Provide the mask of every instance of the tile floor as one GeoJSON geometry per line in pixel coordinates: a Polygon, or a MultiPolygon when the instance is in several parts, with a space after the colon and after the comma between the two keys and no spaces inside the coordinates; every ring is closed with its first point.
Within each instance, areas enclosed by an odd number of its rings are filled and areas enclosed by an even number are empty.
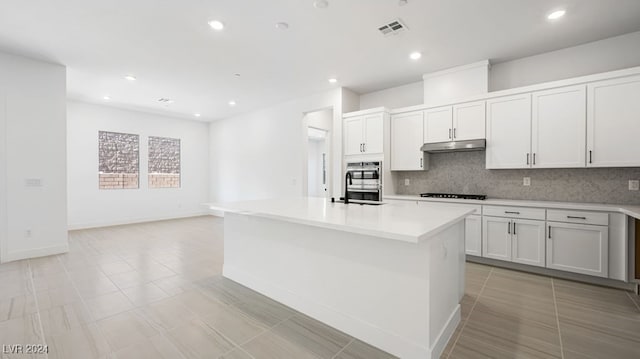
{"type": "MultiPolygon", "coordinates": [[[[223,238],[223,220],[212,216],[69,232],[71,251],[67,254],[0,265],[0,344],[47,344],[50,358],[233,358],[237,359],[266,358],[315,358],[366,359],[387,358],[391,356],[221,277],[223,238]]],[[[462,303],[462,320],[442,358],[640,358],[640,301],[632,293],[468,263],[466,293],[462,303]]],[[[44,355],[2,354],[2,358],[47,357],[44,355]]]]}

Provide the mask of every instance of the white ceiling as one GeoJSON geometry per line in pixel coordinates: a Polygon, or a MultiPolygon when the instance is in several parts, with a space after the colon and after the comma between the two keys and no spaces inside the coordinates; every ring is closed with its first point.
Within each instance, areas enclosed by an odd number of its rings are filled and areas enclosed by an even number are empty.
{"type": "Polygon", "coordinates": [[[343,86],[362,93],[420,80],[423,73],[486,59],[499,62],[640,30],[640,0],[409,0],[408,5],[400,7],[397,0],[329,0],[329,8],[322,10],[314,8],[311,0],[46,0],[0,0],[0,49],[63,64],[68,67],[68,90],[70,98],[93,102],[103,102],[102,97],[109,94],[113,105],[169,113],[187,118],[198,112],[203,120],[227,117],[337,86],[343,86]],[[402,19],[411,30],[396,36],[384,37],[376,31],[377,27],[396,18],[402,19]],[[566,17],[552,24],[546,20],[546,14],[557,8],[567,8],[566,17]],[[222,20],[226,25],[225,31],[215,32],[206,23],[212,19],[222,20]],[[423,51],[424,57],[415,63],[407,58],[413,50],[423,51]],[[159,97],[175,98],[175,103],[165,106],[156,102],[159,97]],[[289,30],[277,30],[274,25],[282,20],[290,24],[289,30]],[[135,75],[139,81],[129,82],[122,78],[129,73],[135,75]],[[336,76],[340,81],[335,85],[329,84],[327,78],[336,76]],[[237,101],[237,107],[227,106],[230,99],[237,101]]]}

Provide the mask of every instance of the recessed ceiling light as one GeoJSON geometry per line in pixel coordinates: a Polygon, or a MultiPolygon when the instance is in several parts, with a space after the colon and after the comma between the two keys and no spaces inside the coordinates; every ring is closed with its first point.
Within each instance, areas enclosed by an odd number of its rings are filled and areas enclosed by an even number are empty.
{"type": "Polygon", "coordinates": [[[285,22],[279,22],[275,24],[275,26],[276,28],[282,30],[287,30],[289,28],[289,24],[285,22]]]}
{"type": "Polygon", "coordinates": [[[337,83],[337,79],[335,78],[330,78],[329,77],[328,82],[333,84],[337,83]]]}
{"type": "Polygon", "coordinates": [[[241,74],[239,73],[235,73],[234,76],[237,77],[241,77],[241,74]]]}
{"type": "Polygon", "coordinates": [[[124,77],[126,80],[131,81],[135,81],[136,79],[136,77],[131,75],[128,75],[124,77]]]}
{"type": "Polygon", "coordinates": [[[422,56],[423,55],[419,52],[413,52],[408,56],[413,60],[417,60],[421,58],[422,56]]]}
{"type": "Polygon", "coordinates": [[[566,14],[566,10],[556,10],[558,11],[551,12],[547,17],[547,19],[552,20],[556,20],[562,17],[566,14]]]}
{"type": "Polygon", "coordinates": [[[408,4],[408,0],[399,0],[398,5],[400,6],[404,6],[408,4]]]}
{"type": "Polygon", "coordinates": [[[228,102],[229,106],[235,106],[236,104],[237,103],[233,100],[231,100],[228,102]]]}
{"type": "Polygon", "coordinates": [[[111,97],[109,96],[105,96],[102,98],[106,101],[112,100],[111,99],[111,97]]]}
{"type": "Polygon", "coordinates": [[[328,7],[329,5],[329,4],[327,0],[316,0],[313,2],[313,6],[316,8],[320,9],[324,9],[328,7]]]}
{"type": "Polygon", "coordinates": [[[196,113],[195,112],[194,117],[201,117],[201,114],[200,113],[196,113]]]}
{"type": "Polygon", "coordinates": [[[223,30],[225,26],[221,21],[217,20],[212,20],[208,22],[208,23],[211,28],[217,31],[223,30]]]}

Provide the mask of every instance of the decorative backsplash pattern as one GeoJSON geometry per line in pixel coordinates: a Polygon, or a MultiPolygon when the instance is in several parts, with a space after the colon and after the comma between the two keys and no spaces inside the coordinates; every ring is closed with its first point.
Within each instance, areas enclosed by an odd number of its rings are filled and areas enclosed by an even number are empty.
{"type": "Polygon", "coordinates": [[[414,195],[425,192],[445,192],[479,194],[485,194],[490,198],[603,203],[640,205],[640,191],[628,191],[628,180],[640,180],[640,168],[591,168],[569,169],[530,169],[486,170],[485,165],[485,151],[455,152],[429,155],[429,171],[392,172],[392,176],[395,187],[395,193],[401,195],[414,195]],[[531,186],[523,186],[523,177],[531,177],[531,186]],[[411,181],[409,186],[404,185],[406,177],[411,181]]]}

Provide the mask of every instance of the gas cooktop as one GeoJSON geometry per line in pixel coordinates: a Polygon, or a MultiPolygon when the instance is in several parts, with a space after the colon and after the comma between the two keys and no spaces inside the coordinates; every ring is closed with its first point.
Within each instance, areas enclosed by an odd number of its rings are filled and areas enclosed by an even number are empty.
{"type": "Polygon", "coordinates": [[[467,194],[444,193],[423,193],[419,195],[422,197],[439,198],[463,199],[480,200],[485,200],[487,195],[467,194]]]}

